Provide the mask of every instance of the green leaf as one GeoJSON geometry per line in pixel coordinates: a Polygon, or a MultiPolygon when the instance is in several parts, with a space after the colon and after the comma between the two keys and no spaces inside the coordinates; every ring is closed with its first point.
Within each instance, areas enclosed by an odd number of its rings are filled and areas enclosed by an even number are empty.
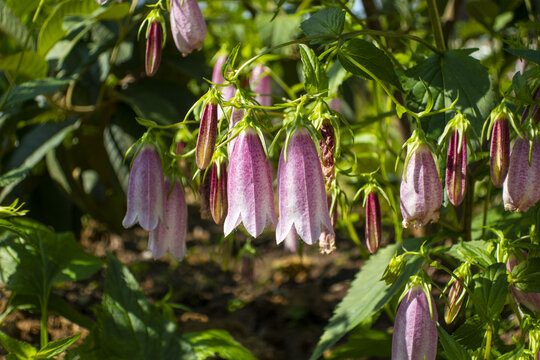
{"type": "MultiPolygon", "coordinates": [[[[434,110],[439,110],[449,106],[459,97],[456,108],[462,112],[471,123],[476,134],[481,134],[483,124],[496,104],[498,98],[492,87],[492,81],[486,68],[477,60],[470,56],[471,50],[450,50],[441,55],[433,55],[405,73],[410,78],[405,85],[409,91],[408,104],[415,111],[424,111],[431,93],[435,102],[434,110]]],[[[439,138],[447,122],[452,119],[455,113],[451,111],[429,117],[422,121],[427,122],[424,130],[429,131],[434,138],[439,138]]]]}
{"type": "Polygon", "coordinates": [[[30,359],[37,351],[33,346],[25,342],[17,340],[0,331],[0,343],[7,351],[16,356],[16,358],[21,360],[30,359]]]}
{"type": "Polygon", "coordinates": [[[36,9],[40,0],[6,0],[5,3],[15,15],[20,18],[25,15],[29,15],[29,12],[36,9]]]}
{"type": "Polygon", "coordinates": [[[477,315],[474,315],[466,320],[464,324],[459,327],[453,334],[454,337],[458,343],[464,347],[469,350],[476,350],[482,343],[483,338],[487,327],[485,322],[477,315]]]}
{"type": "Polygon", "coordinates": [[[308,94],[312,94],[313,95],[321,93],[326,93],[328,89],[328,83],[329,81],[323,66],[318,59],[312,49],[302,43],[300,46],[301,60],[303,65],[304,83],[305,88],[308,94]]]}
{"type": "Polygon", "coordinates": [[[522,49],[507,49],[505,48],[504,50],[514,55],[524,59],[528,61],[533,62],[539,65],[540,65],[540,51],[538,50],[522,49]]]}
{"type": "Polygon", "coordinates": [[[233,337],[225,330],[219,330],[214,329],[204,331],[184,334],[183,338],[190,342],[198,360],[204,360],[208,358],[214,358],[217,356],[222,359],[229,360],[256,360],[255,356],[239,343],[235,341],[233,337]]]}
{"type": "Polygon", "coordinates": [[[319,36],[329,36],[334,38],[326,39],[319,39],[311,41],[314,43],[323,43],[327,41],[335,41],[343,31],[345,18],[345,11],[335,8],[324,8],[313,14],[306,20],[301,23],[300,27],[306,36],[310,37],[319,36]]]}
{"type": "Polygon", "coordinates": [[[45,21],[40,31],[38,39],[38,46],[37,46],[39,54],[45,56],[54,45],[66,35],[66,32],[63,27],[64,18],[69,15],[83,15],[92,13],[100,7],[95,0],[64,0],[63,2],[59,3],[53,11],[45,21]]]}
{"type": "MultiPolygon", "coordinates": [[[[0,0],[0,31],[10,36],[17,41],[22,48],[24,48],[26,44],[26,41],[29,35],[28,29],[25,26],[6,4],[3,0],[0,0]]],[[[34,50],[35,46],[35,42],[31,37],[26,49],[34,50]]]]}
{"type": "Polygon", "coordinates": [[[21,167],[13,170],[1,176],[0,177],[0,187],[4,187],[11,184],[16,183],[17,183],[23,180],[29,175],[30,171],[30,169],[25,167],[21,167]]]}
{"type": "Polygon", "coordinates": [[[366,70],[381,81],[389,83],[401,89],[401,85],[395,72],[394,67],[390,60],[385,53],[369,42],[361,39],[352,39],[345,42],[339,50],[338,55],[339,61],[345,69],[355,75],[368,79],[373,79],[365,70],[366,70]]]}
{"type": "Polygon", "coordinates": [[[473,300],[476,310],[486,321],[490,322],[499,317],[499,316],[503,309],[508,291],[507,273],[504,263],[496,263],[487,268],[484,272],[480,273],[475,279],[474,284],[475,284],[473,292],[474,299],[473,300]]]}
{"type": "Polygon", "coordinates": [[[496,19],[500,12],[499,6],[491,0],[471,0],[466,3],[466,8],[469,15],[481,24],[488,30],[492,30],[496,19]]]}
{"type": "Polygon", "coordinates": [[[363,326],[359,326],[353,330],[349,336],[346,344],[338,347],[332,351],[331,355],[325,358],[325,360],[342,360],[364,358],[368,357],[387,358],[391,358],[392,338],[392,334],[368,328],[363,326]]]}
{"type": "Polygon", "coordinates": [[[326,327],[310,359],[313,360],[318,358],[348,332],[378,311],[396,294],[400,291],[408,279],[419,271],[422,261],[421,257],[415,257],[407,263],[396,282],[390,286],[380,279],[393,256],[398,250],[401,254],[403,246],[411,251],[419,250],[422,240],[412,239],[399,243],[390,245],[371,256],[356,276],[346,296],[336,308],[332,317],[326,327]]]}
{"type": "Polygon", "coordinates": [[[496,259],[492,253],[494,249],[492,243],[484,240],[478,240],[474,241],[463,241],[456,244],[452,245],[448,251],[449,254],[455,258],[463,262],[468,261],[481,267],[482,268],[486,268],[496,263],[496,259]]]}
{"type": "Polygon", "coordinates": [[[29,51],[20,52],[2,57],[0,57],[0,71],[16,72],[17,73],[33,79],[37,79],[45,77],[47,72],[48,66],[47,61],[42,56],[35,52],[29,51]]]}
{"type": "MultiPolygon", "coordinates": [[[[13,88],[7,101],[5,106],[8,108],[34,98],[39,95],[52,94],[64,88],[69,84],[70,80],[50,78],[45,78],[45,79],[30,81],[23,83],[13,88]]],[[[3,96],[0,101],[1,103],[3,100],[3,96]]]]}
{"type": "Polygon", "coordinates": [[[518,289],[525,292],[529,292],[540,293],[540,258],[530,258],[526,260],[521,262],[516,266],[512,269],[511,276],[514,286],[518,289]]]}
{"type": "Polygon", "coordinates": [[[48,359],[60,354],[67,350],[70,346],[78,340],[81,334],[75,334],[65,338],[50,342],[37,353],[34,357],[36,359],[48,359]]]}
{"type": "Polygon", "coordinates": [[[471,358],[465,348],[461,345],[450,335],[437,323],[437,329],[439,336],[439,340],[444,350],[444,354],[448,360],[468,360],[471,358]]]}
{"type": "MultiPolygon", "coordinates": [[[[255,20],[258,30],[264,46],[271,47],[290,41],[299,31],[299,26],[301,18],[298,16],[291,16],[280,14],[274,18],[272,14],[259,13],[255,20]]],[[[291,46],[274,51],[277,53],[290,53],[292,50],[291,46]]]]}

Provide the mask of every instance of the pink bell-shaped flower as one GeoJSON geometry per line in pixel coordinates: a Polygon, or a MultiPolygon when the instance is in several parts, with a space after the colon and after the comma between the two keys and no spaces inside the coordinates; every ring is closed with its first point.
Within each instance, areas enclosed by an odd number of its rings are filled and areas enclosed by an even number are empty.
{"type": "Polygon", "coordinates": [[[196,0],[170,0],[170,19],[172,35],[176,46],[183,56],[186,56],[196,49],[200,50],[205,39],[206,35],[206,24],[199,6],[196,0]]]}
{"type": "Polygon", "coordinates": [[[438,316],[434,301],[431,295],[432,312],[430,312],[430,306],[426,295],[421,285],[414,285],[409,291],[400,304],[396,315],[392,343],[392,360],[435,360],[437,351],[437,345],[438,337],[436,325],[438,316]]]}
{"type": "Polygon", "coordinates": [[[268,70],[264,65],[258,64],[260,65],[256,65],[252,71],[251,77],[249,82],[252,89],[256,95],[255,99],[260,105],[265,106],[271,106],[272,102],[271,91],[271,81],[270,76],[264,73],[268,70]]]}
{"type": "Polygon", "coordinates": [[[460,147],[460,135],[458,130],[454,130],[451,135],[449,143],[448,150],[446,173],[446,188],[449,200],[455,207],[461,204],[465,196],[467,179],[467,155],[466,134],[463,132],[461,139],[461,150],[460,147]]]}
{"type": "Polygon", "coordinates": [[[493,128],[491,136],[490,157],[490,170],[492,183],[497,187],[502,187],[508,172],[510,155],[510,146],[509,123],[508,117],[502,116],[496,118],[493,124],[493,128]]]}
{"type": "Polygon", "coordinates": [[[276,217],[274,205],[274,197],[270,164],[266,157],[262,143],[256,131],[252,128],[247,128],[237,137],[229,159],[227,191],[228,203],[228,212],[224,222],[224,232],[225,236],[231,233],[241,222],[249,234],[254,237],[259,236],[267,225],[276,223],[276,217]]]}
{"type": "Polygon", "coordinates": [[[439,179],[438,172],[431,151],[427,145],[421,143],[414,151],[408,163],[401,182],[400,191],[400,205],[403,218],[403,227],[407,228],[412,222],[416,221],[415,227],[427,225],[430,221],[437,222],[439,218],[439,209],[442,204],[442,185],[439,179]]]}
{"type": "MultiPolygon", "coordinates": [[[[217,60],[214,66],[212,76],[212,82],[216,84],[225,84],[226,82],[221,71],[223,66],[227,60],[227,56],[223,55],[220,55],[217,60]]],[[[234,85],[231,85],[221,88],[222,96],[225,102],[231,100],[234,95],[235,91],[234,85]]]]}
{"type": "MultiPolygon", "coordinates": [[[[229,132],[231,132],[238,122],[240,122],[245,115],[245,110],[240,108],[232,108],[231,113],[229,125],[229,132]]],[[[234,145],[235,141],[236,143],[236,138],[232,138],[227,144],[227,149],[228,155],[230,158],[234,145]]]]}
{"type": "Polygon", "coordinates": [[[147,76],[151,77],[156,73],[159,67],[161,59],[162,46],[163,42],[163,29],[161,23],[158,21],[153,21],[150,25],[147,37],[146,55],[145,62],[145,68],[147,76]]]}
{"type": "Polygon", "coordinates": [[[122,223],[125,228],[131,227],[138,222],[144,230],[151,231],[157,228],[159,222],[163,217],[163,173],[161,161],[158,152],[150,145],[146,145],[141,150],[133,162],[129,177],[127,197],[127,212],[122,223]]]}
{"type": "MultiPolygon", "coordinates": [[[[540,293],[526,292],[517,289],[512,285],[510,288],[513,295],[518,302],[532,311],[540,313],[540,293]]],[[[508,272],[512,273],[511,272],[513,268],[519,264],[518,259],[514,255],[510,255],[506,265],[508,272]]]]}
{"type": "Polygon", "coordinates": [[[540,199],[540,147],[536,139],[533,143],[531,158],[531,163],[529,167],[529,140],[518,138],[515,143],[511,152],[508,173],[503,185],[503,200],[505,209],[518,212],[525,212],[540,199]]]}
{"type": "Polygon", "coordinates": [[[380,206],[378,195],[377,191],[373,191],[368,194],[366,202],[366,223],[365,234],[367,247],[371,254],[375,254],[380,246],[382,231],[381,215],[380,206]]]}
{"type": "Polygon", "coordinates": [[[184,258],[186,251],[187,217],[187,206],[183,190],[181,185],[177,180],[171,193],[169,193],[171,182],[167,177],[165,180],[162,194],[164,203],[164,215],[157,228],[149,233],[148,247],[152,252],[154,258],[159,258],[163,256],[168,249],[174,257],[179,260],[184,258]]]}
{"type": "Polygon", "coordinates": [[[287,151],[287,157],[285,161],[285,148],[282,149],[278,169],[277,186],[278,198],[279,218],[276,230],[276,239],[278,244],[282,242],[293,228],[301,239],[311,245],[319,239],[322,225],[329,233],[334,234],[330,219],[321,165],[315,145],[306,127],[298,127],[290,139],[287,151]]]}

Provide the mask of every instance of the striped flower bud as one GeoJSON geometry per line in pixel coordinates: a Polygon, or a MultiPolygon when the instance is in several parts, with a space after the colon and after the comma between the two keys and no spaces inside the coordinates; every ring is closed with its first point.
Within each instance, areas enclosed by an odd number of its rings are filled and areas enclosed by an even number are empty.
{"type": "Polygon", "coordinates": [[[451,286],[448,295],[448,302],[445,306],[444,311],[444,318],[446,323],[449,324],[453,322],[457,316],[459,312],[465,298],[465,291],[463,287],[460,282],[454,280],[451,286]]]}
{"type": "Polygon", "coordinates": [[[200,170],[204,170],[210,164],[215,148],[218,122],[217,111],[218,106],[217,103],[210,102],[205,107],[201,120],[196,147],[196,162],[197,166],[200,170]]]}
{"type": "Polygon", "coordinates": [[[378,196],[378,192],[373,191],[368,194],[366,202],[366,226],[365,231],[366,243],[367,247],[371,254],[375,254],[380,246],[382,230],[381,217],[380,205],[378,196]]]}
{"type": "Polygon", "coordinates": [[[466,136],[464,132],[461,141],[461,150],[460,147],[460,135],[458,131],[454,130],[451,135],[449,143],[448,150],[446,173],[446,188],[448,197],[451,203],[455,206],[460,205],[463,200],[466,191],[467,175],[467,157],[466,136]]]}
{"type": "Polygon", "coordinates": [[[148,247],[152,252],[154,258],[159,258],[163,256],[168,249],[174,257],[179,260],[184,258],[186,251],[187,217],[187,206],[183,190],[180,183],[176,181],[172,190],[169,195],[171,184],[170,179],[165,179],[163,188],[164,208],[164,217],[156,229],[150,232],[149,237],[148,247]]]}
{"type": "Polygon", "coordinates": [[[438,317],[433,298],[431,295],[432,312],[430,312],[430,306],[426,295],[421,285],[415,285],[409,291],[400,304],[396,315],[392,343],[392,360],[435,360],[437,351],[437,347],[438,337],[436,325],[438,317]]]}
{"type": "Polygon", "coordinates": [[[225,162],[224,161],[219,164],[213,163],[211,176],[210,195],[210,208],[213,220],[217,224],[221,224],[224,220],[227,214],[228,203],[227,202],[227,171],[225,162]]]}
{"type": "Polygon", "coordinates": [[[172,35],[176,46],[183,56],[186,56],[196,49],[200,50],[206,36],[206,24],[199,6],[196,0],[170,0],[170,19],[172,35]]]}
{"type": "Polygon", "coordinates": [[[412,222],[416,221],[415,227],[426,225],[430,222],[437,222],[439,218],[439,209],[442,204],[442,186],[438,176],[437,169],[432,154],[427,145],[421,144],[416,148],[412,154],[402,177],[400,189],[400,205],[403,218],[403,227],[407,228],[412,222]]]}
{"type": "Polygon", "coordinates": [[[159,222],[163,217],[163,190],[164,186],[163,179],[164,178],[161,161],[158,152],[150,145],[146,145],[141,150],[133,162],[129,177],[127,197],[127,211],[122,223],[125,228],[129,228],[138,222],[144,230],[151,231],[157,228],[159,222]]]}
{"type": "Polygon", "coordinates": [[[163,40],[163,29],[161,23],[158,21],[153,21],[150,25],[147,38],[145,65],[145,67],[147,76],[151,77],[156,73],[159,67],[161,59],[162,46],[163,40]]]}
{"type": "Polygon", "coordinates": [[[534,141],[531,151],[531,162],[529,167],[529,153],[530,147],[527,139],[518,138],[515,143],[510,156],[508,174],[503,185],[503,200],[505,209],[518,212],[525,212],[540,199],[540,147],[537,140],[534,141]]]}
{"type": "Polygon", "coordinates": [[[497,187],[502,187],[508,172],[510,153],[509,121],[507,117],[502,116],[494,120],[491,137],[490,158],[490,167],[492,184],[497,187]]]}
{"type": "Polygon", "coordinates": [[[270,76],[265,74],[267,69],[264,65],[258,64],[260,65],[256,65],[252,71],[251,77],[249,81],[250,85],[256,96],[255,99],[260,105],[265,106],[271,106],[272,102],[271,91],[271,81],[270,76]]]}
{"type": "Polygon", "coordinates": [[[210,204],[210,196],[211,178],[211,174],[201,170],[200,175],[200,179],[199,194],[201,198],[201,208],[200,206],[201,219],[210,219],[211,215],[210,204]]]}

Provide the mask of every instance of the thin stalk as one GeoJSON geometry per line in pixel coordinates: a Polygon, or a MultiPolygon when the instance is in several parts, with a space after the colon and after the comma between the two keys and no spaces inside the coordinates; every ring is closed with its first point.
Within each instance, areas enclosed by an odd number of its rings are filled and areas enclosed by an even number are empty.
{"type": "Polygon", "coordinates": [[[446,51],[446,47],[442,30],[439,13],[438,14],[438,9],[436,4],[436,0],[427,0],[429,15],[437,47],[441,51],[446,51]]]}
{"type": "Polygon", "coordinates": [[[48,341],[48,332],[47,328],[48,312],[47,310],[48,306],[48,294],[43,294],[43,299],[41,299],[40,303],[41,307],[40,332],[40,344],[41,348],[45,347],[47,345],[48,341]]]}
{"type": "Polygon", "coordinates": [[[492,333],[492,327],[490,324],[486,333],[486,347],[485,349],[484,360],[488,360],[490,359],[491,351],[492,333]]]}
{"type": "Polygon", "coordinates": [[[470,241],[472,236],[471,232],[472,228],[473,209],[474,193],[474,184],[473,175],[469,172],[467,175],[467,186],[464,204],[463,219],[463,236],[465,241],[470,241]]]}
{"type": "Polygon", "coordinates": [[[492,188],[492,182],[488,180],[488,188],[486,198],[484,202],[483,211],[482,232],[482,239],[485,239],[486,230],[487,222],[487,218],[488,208],[490,200],[492,188]]]}

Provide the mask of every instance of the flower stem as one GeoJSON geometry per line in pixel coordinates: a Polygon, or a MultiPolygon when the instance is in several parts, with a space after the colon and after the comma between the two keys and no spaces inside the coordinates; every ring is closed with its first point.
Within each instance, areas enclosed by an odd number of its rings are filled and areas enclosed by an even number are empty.
{"type": "Polygon", "coordinates": [[[439,51],[446,51],[446,47],[442,30],[442,27],[440,22],[440,18],[435,0],[429,0],[427,1],[430,20],[431,22],[436,44],[439,51]]]}

